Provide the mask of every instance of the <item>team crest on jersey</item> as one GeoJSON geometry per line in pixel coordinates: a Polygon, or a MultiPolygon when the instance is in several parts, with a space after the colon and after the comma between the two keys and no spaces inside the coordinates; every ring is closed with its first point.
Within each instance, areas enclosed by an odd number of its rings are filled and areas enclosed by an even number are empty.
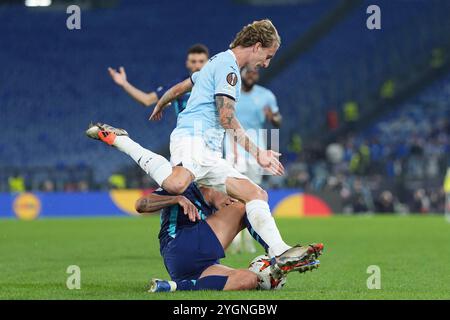
{"type": "Polygon", "coordinates": [[[226,78],[228,83],[232,86],[235,86],[238,80],[238,78],[236,74],[237,73],[232,72],[228,74],[226,78]]]}

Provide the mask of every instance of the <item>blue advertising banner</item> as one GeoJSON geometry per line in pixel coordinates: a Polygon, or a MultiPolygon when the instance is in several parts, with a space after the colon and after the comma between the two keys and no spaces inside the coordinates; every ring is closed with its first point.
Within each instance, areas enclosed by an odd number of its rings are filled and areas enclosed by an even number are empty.
{"type": "MultiPolygon", "coordinates": [[[[146,193],[142,190],[113,190],[108,192],[82,192],[66,193],[62,192],[48,193],[0,193],[0,218],[17,218],[25,220],[32,220],[37,218],[56,217],[110,216],[138,215],[134,208],[135,201],[140,197],[146,193]]],[[[328,205],[321,199],[316,196],[307,194],[295,189],[283,189],[279,190],[269,190],[269,204],[274,215],[279,216],[297,217],[306,216],[326,216],[332,213],[328,205]]]]}

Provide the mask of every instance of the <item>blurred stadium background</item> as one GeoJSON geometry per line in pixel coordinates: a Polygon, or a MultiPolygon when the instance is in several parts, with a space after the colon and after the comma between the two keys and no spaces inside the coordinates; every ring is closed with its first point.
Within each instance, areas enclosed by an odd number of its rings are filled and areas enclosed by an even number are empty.
{"type": "Polygon", "coordinates": [[[284,177],[268,177],[263,183],[271,192],[271,207],[279,205],[280,215],[381,212],[414,213],[444,213],[446,200],[444,182],[449,163],[450,119],[450,2],[446,0],[380,0],[376,1],[300,0],[244,0],[150,1],[128,0],[41,1],[45,6],[34,7],[39,1],[9,1],[0,2],[0,30],[2,71],[0,75],[0,121],[2,132],[0,143],[0,216],[21,216],[27,218],[65,214],[101,214],[131,212],[136,195],[154,187],[153,182],[125,156],[86,139],[84,131],[90,121],[100,121],[125,128],[142,145],[168,156],[169,135],[175,124],[175,113],[166,111],[164,122],[151,123],[147,120],[151,109],[142,108],[110,80],[106,67],[126,66],[128,78],[139,87],[151,90],[163,83],[169,83],[185,74],[184,64],[187,47],[198,42],[206,44],[212,54],[225,50],[235,34],[244,24],[266,17],[272,19],[282,38],[282,45],[271,67],[262,73],[261,82],[275,93],[284,120],[280,135],[280,147],[287,172],[284,177]],[[66,7],[74,3],[82,7],[81,30],[68,30],[66,7]],[[381,7],[381,30],[368,30],[366,7],[375,3],[381,7]],[[113,203],[108,203],[105,194],[112,195],[113,203]]]}

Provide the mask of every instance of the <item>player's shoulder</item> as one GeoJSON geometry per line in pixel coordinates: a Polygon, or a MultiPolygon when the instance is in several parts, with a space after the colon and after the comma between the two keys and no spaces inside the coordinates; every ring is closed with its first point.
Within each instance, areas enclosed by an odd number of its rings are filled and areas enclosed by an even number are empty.
{"type": "Polygon", "coordinates": [[[235,59],[231,53],[227,50],[219,53],[214,56],[210,58],[209,63],[211,67],[218,68],[229,68],[237,72],[238,72],[235,59]]]}
{"type": "Polygon", "coordinates": [[[216,54],[209,59],[209,62],[212,62],[217,63],[217,61],[225,60],[229,60],[231,57],[231,56],[227,51],[223,51],[216,54]]]}

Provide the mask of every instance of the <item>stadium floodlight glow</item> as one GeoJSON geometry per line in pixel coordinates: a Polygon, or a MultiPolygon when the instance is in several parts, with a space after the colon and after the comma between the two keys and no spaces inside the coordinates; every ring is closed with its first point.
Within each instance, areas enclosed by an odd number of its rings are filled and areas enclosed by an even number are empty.
{"type": "Polygon", "coordinates": [[[25,6],[30,7],[42,7],[49,6],[52,4],[52,0],[25,0],[25,6]]]}

